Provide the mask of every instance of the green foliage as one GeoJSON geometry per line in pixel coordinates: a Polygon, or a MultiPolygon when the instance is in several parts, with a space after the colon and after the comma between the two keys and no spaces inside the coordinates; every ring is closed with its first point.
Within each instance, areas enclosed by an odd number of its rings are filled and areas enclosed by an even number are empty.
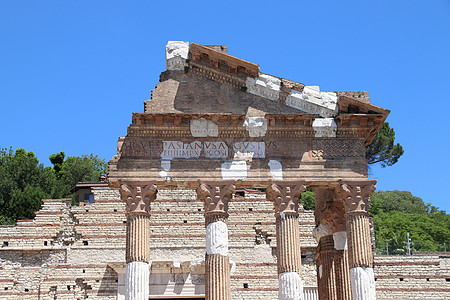
{"type": "Polygon", "coordinates": [[[69,157],[64,160],[65,156],[64,152],[50,155],[50,159],[54,167],[44,167],[35,156],[33,152],[27,152],[23,149],[18,149],[14,152],[12,148],[8,149],[0,148],[0,224],[13,224],[19,219],[30,219],[34,217],[34,212],[40,209],[42,203],[40,199],[71,197],[70,189],[76,182],[83,181],[93,182],[98,180],[101,174],[106,174],[107,164],[103,159],[99,159],[98,156],[92,154],[79,157],[69,157]]]}
{"type": "Polygon", "coordinates": [[[390,128],[389,123],[385,122],[382,126],[379,132],[376,137],[373,141],[368,147],[366,151],[366,156],[369,164],[373,164],[380,163],[382,167],[391,166],[397,162],[399,158],[403,155],[404,151],[402,147],[399,143],[395,144],[395,133],[393,128],[390,128]]]}
{"type": "Polygon", "coordinates": [[[302,193],[300,201],[301,201],[305,210],[314,210],[315,208],[315,198],[314,193],[312,190],[308,189],[308,190],[303,193],[302,193]]]}
{"type": "Polygon", "coordinates": [[[62,150],[61,152],[55,154],[51,154],[49,157],[50,162],[54,165],[53,169],[54,169],[57,176],[59,177],[60,172],[62,168],[63,163],[64,163],[65,154],[62,150]]]}
{"type": "Polygon", "coordinates": [[[18,219],[28,219],[34,217],[34,211],[38,210],[41,204],[41,199],[47,197],[51,196],[52,188],[46,184],[55,180],[54,174],[51,168],[45,168],[41,165],[33,152],[27,152],[23,149],[17,149],[14,153],[12,149],[7,150],[3,148],[0,152],[0,224],[9,224],[13,223],[18,219]]]}
{"type": "Polygon", "coordinates": [[[410,247],[412,252],[422,252],[445,251],[444,242],[447,246],[450,241],[450,216],[430,204],[426,205],[423,200],[418,197],[413,196],[410,192],[400,191],[375,192],[371,197],[372,201],[372,206],[369,210],[374,219],[374,228],[377,247],[377,252],[383,254],[406,254],[407,244],[407,233],[410,234],[411,243],[410,247]]]}
{"type": "Polygon", "coordinates": [[[63,162],[62,167],[60,173],[60,180],[66,192],[66,195],[70,195],[69,189],[76,183],[79,182],[97,182],[102,174],[106,174],[107,170],[107,164],[104,159],[100,159],[97,155],[91,154],[89,155],[83,155],[80,157],[74,157],[76,156],[69,157],[63,162]]]}
{"type": "Polygon", "coordinates": [[[371,195],[371,207],[368,211],[372,214],[376,214],[380,212],[388,212],[395,211],[407,213],[413,213],[424,214],[428,212],[428,207],[424,203],[422,199],[418,197],[414,196],[408,191],[400,191],[396,190],[394,191],[376,192],[371,195]]]}

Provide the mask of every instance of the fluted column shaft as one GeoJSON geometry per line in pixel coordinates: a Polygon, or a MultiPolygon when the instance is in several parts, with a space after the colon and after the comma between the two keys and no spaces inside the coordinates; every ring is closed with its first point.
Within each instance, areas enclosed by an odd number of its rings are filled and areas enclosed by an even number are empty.
{"type": "Polygon", "coordinates": [[[351,288],[349,272],[347,244],[347,236],[345,220],[345,212],[343,202],[338,200],[335,189],[331,188],[315,188],[315,198],[316,204],[315,215],[317,227],[313,231],[314,238],[318,241],[318,245],[316,257],[318,265],[318,277],[319,299],[326,299],[351,300],[351,288]],[[335,284],[331,287],[327,278],[323,279],[325,272],[325,268],[332,270],[335,284]],[[322,250],[329,254],[322,256],[322,250]],[[328,291],[322,291],[326,288],[328,291]]]}
{"type": "Polygon", "coordinates": [[[299,226],[298,215],[288,214],[282,217],[280,216],[276,217],[277,250],[277,258],[278,262],[277,266],[279,275],[285,272],[296,272],[301,275],[301,251],[299,237],[299,226]]]}
{"type": "Polygon", "coordinates": [[[126,262],[140,261],[143,262],[149,262],[150,256],[149,240],[150,234],[150,214],[127,214],[127,220],[126,251],[126,262]]]}
{"type": "Polygon", "coordinates": [[[335,277],[334,256],[335,253],[333,237],[332,235],[328,235],[321,237],[317,248],[316,261],[318,273],[317,274],[318,285],[319,299],[335,300],[339,298],[337,298],[335,277]]]}
{"type": "Polygon", "coordinates": [[[307,189],[303,181],[292,182],[279,181],[271,183],[266,190],[267,199],[274,202],[276,222],[277,244],[277,263],[279,279],[279,299],[288,300],[294,300],[303,299],[303,284],[301,278],[301,250],[299,236],[298,207],[300,196],[307,189]]]}
{"type": "Polygon", "coordinates": [[[149,226],[150,222],[150,202],[156,198],[157,190],[155,184],[131,183],[125,183],[120,186],[121,199],[126,202],[127,229],[126,244],[126,281],[125,279],[126,288],[125,299],[130,300],[147,300],[149,296],[149,271],[150,251],[149,244],[150,230],[149,226]]]}
{"type": "Polygon", "coordinates": [[[368,215],[360,213],[349,213],[346,218],[347,226],[348,239],[349,257],[349,268],[362,267],[373,267],[373,259],[370,235],[369,220],[368,215]]]}
{"type": "Polygon", "coordinates": [[[360,300],[369,300],[376,299],[374,274],[373,269],[373,258],[370,233],[368,209],[370,200],[370,195],[375,189],[376,180],[367,180],[365,181],[341,181],[340,190],[342,199],[344,203],[348,241],[348,254],[352,292],[352,298],[360,300]]]}
{"type": "MultiPolygon", "coordinates": [[[[345,241],[345,246],[339,247],[335,244],[334,268],[335,272],[336,289],[337,299],[340,300],[352,300],[350,277],[349,270],[348,255],[347,244],[345,241]]],[[[336,241],[336,236],[339,236],[339,239],[347,238],[347,235],[345,231],[333,233],[336,241]]]]}
{"type": "Polygon", "coordinates": [[[230,269],[228,253],[228,230],[227,226],[228,212],[228,203],[231,198],[235,188],[232,182],[227,181],[211,182],[201,181],[197,192],[198,198],[204,201],[206,236],[205,280],[205,299],[214,300],[231,300],[230,269]]]}

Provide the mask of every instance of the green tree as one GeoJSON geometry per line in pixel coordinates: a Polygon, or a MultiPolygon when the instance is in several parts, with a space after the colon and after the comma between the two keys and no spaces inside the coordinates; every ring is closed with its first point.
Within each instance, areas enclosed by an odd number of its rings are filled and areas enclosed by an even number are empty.
{"type": "Polygon", "coordinates": [[[70,188],[78,182],[97,182],[99,179],[99,177],[107,172],[107,164],[104,159],[100,159],[97,155],[91,154],[89,155],[83,155],[80,157],[75,156],[69,157],[62,163],[60,174],[60,180],[65,189],[66,196],[70,195],[70,188]]]}
{"type": "Polygon", "coordinates": [[[404,152],[403,147],[399,143],[395,144],[395,133],[393,128],[390,128],[389,123],[385,122],[382,126],[376,137],[366,150],[366,157],[368,161],[368,164],[373,164],[380,163],[382,167],[391,166],[397,162],[404,152]]]}
{"type": "Polygon", "coordinates": [[[45,168],[35,156],[33,152],[27,152],[23,149],[18,149],[14,152],[12,148],[8,150],[3,148],[0,152],[0,224],[12,224],[18,219],[29,219],[34,217],[34,211],[38,210],[41,204],[41,199],[55,196],[56,192],[54,188],[54,184],[56,180],[53,170],[49,167],[45,168]]]}
{"type": "Polygon", "coordinates": [[[55,166],[53,168],[57,176],[59,177],[62,166],[64,162],[65,154],[62,150],[61,152],[55,154],[51,154],[49,157],[50,162],[55,166]]]}
{"type": "Polygon", "coordinates": [[[71,196],[70,189],[74,184],[80,181],[97,181],[101,174],[106,174],[107,164],[104,160],[93,154],[76,157],[76,156],[65,158],[64,152],[50,155],[50,159],[54,166],[53,168],[43,166],[33,152],[27,152],[23,149],[18,149],[14,152],[12,148],[8,149],[0,148],[0,224],[13,224],[19,219],[30,219],[34,217],[34,212],[39,210],[42,203],[41,199],[48,198],[59,198],[71,196]]]}
{"type": "Polygon", "coordinates": [[[380,211],[385,212],[397,211],[407,213],[411,213],[426,214],[429,209],[425,204],[421,198],[414,196],[408,191],[400,191],[396,190],[394,191],[384,191],[373,193],[371,196],[371,206],[369,210],[370,214],[376,214],[380,212],[380,211]]]}
{"type": "Polygon", "coordinates": [[[414,196],[409,192],[405,191],[386,191],[372,194],[371,198],[372,202],[372,206],[369,210],[374,219],[374,228],[377,247],[377,252],[385,254],[387,248],[390,254],[406,254],[407,244],[406,236],[409,232],[411,240],[411,249],[413,252],[430,251],[444,251],[444,243],[448,245],[450,241],[450,216],[429,203],[425,204],[421,198],[414,196]]]}
{"type": "Polygon", "coordinates": [[[426,214],[406,213],[394,211],[388,213],[382,212],[374,217],[374,226],[377,244],[377,248],[383,248],[387,241],[392,254],[401,254],[406,252],[406,234],[410,233],[412,251],[443,251],[444,243],[450,242],[450,229],[444,220],[432,218],[426,214]]]}
{"type": "Polygon", "coordinates": [[[308,189],[308,190],[303,193],[302,193],[300,201],[301,201],[305,210],[314,210],[315,208],[315,199],[314,192],[310,189],[308,189]]]}

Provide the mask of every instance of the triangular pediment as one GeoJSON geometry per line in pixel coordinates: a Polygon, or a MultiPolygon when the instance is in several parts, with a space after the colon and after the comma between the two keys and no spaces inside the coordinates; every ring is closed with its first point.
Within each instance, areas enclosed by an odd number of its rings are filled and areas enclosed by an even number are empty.
{"type": "Polygon", "coordinates": [[[387,115],[388,111],[369,104],[368,92],[321,92],[318,86],[306,86],[300,83],[277,77],[260,72],[258,65],[227,54],[227,46],[203,46],[195,43],[181,42],[169,42],[166,47],[166,62],[167,70],[160,75],[160,82],[152,92],[152,99],[145,102],[145,112],[155,114],[169,113],[174,114],[247,114],[250,109],[256,109],[267,115],[311,115],[321,118],[335,118],[341,113],[356,111],[387,115]]]}
{"type": "Polygon", "coordinates": [[[321,185],[323,181],[334,182],[344,177],[361,178],[366,176],[365,148],[371,143],[390,111],[369,103],[368,93],[363,91],[324,92],[317,86],[310,86],[261,72],[258,65],[229,55],[226,46],[206,46],[185,42],[169,42],[166,47],[166,70],[160,76],[160,81],[152,92],[152,99],[145,101],[144,113],[133,113],[132,123],[128,127],[126,136],[119,139],[118,154],[110,163],[110,185],[116,187],[122,182],[146,181],[151,180],[168,187],[181,185],[195,188],[205,175],[214,180],[238,180],[243,187],[264,186],[273,180],[295,180],[303,177],[311,186],[321,185]]]}

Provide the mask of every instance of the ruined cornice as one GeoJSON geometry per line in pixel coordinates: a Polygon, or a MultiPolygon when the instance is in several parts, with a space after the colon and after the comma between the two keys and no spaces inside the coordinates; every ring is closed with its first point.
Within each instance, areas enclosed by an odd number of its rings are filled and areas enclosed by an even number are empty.
{"type": "Polygon", "coordinates": [[[251,77],[257,77],[259,72],[259,66],[255,64],[233,56],[215,50],[209,47],[203,46],[195,43],[191,43],[189,50],[189,52],[193,61],[200,62],[204,59],[209,60],[210,65],[219,68],[219,64],[223,64],[229,67],[228,72],[231,74],[236,74],[239,72],[246,74],[251,77]]]}

